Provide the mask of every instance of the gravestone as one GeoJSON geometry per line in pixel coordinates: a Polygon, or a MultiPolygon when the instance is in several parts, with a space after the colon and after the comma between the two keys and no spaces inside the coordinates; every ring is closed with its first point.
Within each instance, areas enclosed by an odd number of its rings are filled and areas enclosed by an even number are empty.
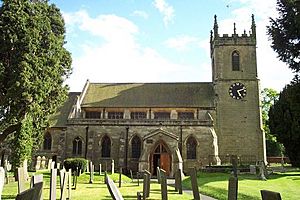
{"type": "Polygon", "coordinates": [[[285,173],[286,171],[285,167],[284,166],[284,159],[282,155],[281,160],[281,166],[280,171],[281,173],[285,173]]]}
{"type": "Polygon", "coordinates": [[[231,162],[233,169],[233,176],[236,177],[237,177],[238,163],[238,157],[235,155],[231,155],[231,162]]]}
{"type": "Polygon", "coordinates": [[[77,166],[77,170],[74,172],[73,177],[73,182],[74,190],[76,190],[77,184],[77,180],[79,173],[78,168],[77,166]]]}
{"type": "Polygon", "coordinates": [[[46,157],[44,156],[42,156],[41,161],[41,168],[39,169],[46,169],[46,157]]]}
{"type": "Polygon", "coordinates": [[[26,190],[25,187],[25,183],[26,181],[24,175],[24,169],[21,167],[17,169],[18,171],[18,192],[19,194],[26,190]]]}
{"type": "Polygon", "coordinates": [[[228,189],[228,199],[231,200],[237,200],[238,192],[238,178],[236,177],[231,177],[229,178],[228,189]]]}
{"type": "Polygon", "coordinates": [[[265,161],[259,161],[258,165],[259,163],[259,175],[258,175],[261,180],[267,180],[266,175],[265,167],[264,162],[265,161]]]}
{"type": "MultiPolygon", "coordinates": [[[[31,187],[36,187],[37,184],[42,183],[43,183],[43,174],[38,174],[40,175],[33,175],[31,181],[31,187]]],[[[43,198],[42,192],[43,190],[43,186],[40,191],[40,194],[38,196],[39,198],[35,200],[42,200],[43,198]]]]}
{"type": "Polygon", "coordinates": [[[9,175],[7,170],[7,166],[8,165],[4,164],[4,168],[5,178],[5,184],[8,184],[9,182],[9,175]]]}
{"type": "Polygon", "coordinates": [[[55,161],[52,161],[51,164],[51,169],[54,169],[55,167],[55,161]]]}
{"type": "Polygon", "coordinates": [[[160,172],[160,168],[158,166],[156,170],[157,170],[157,179],[158,183],[160,183],[160,179],[161,175],[160,172]]]}
{"type": "Polygon", "coordinates": [[[3,167],[0,167],[0,200],[1,200],[1,197],[4,185],[5,181],[5,171],[3,167]]]}
{"type": "Polygon", "coordinates": [[[89,183],[93,183],[94,170],[92,169],[94,169],[92,161],[89,162],[90,174],[90,178],[89,183]]]}
{"type": "Polygon", "coordinates": [[[35,169],[38,170],[41,168],[41,156],[37,156],[36,161],[35,169]]]}
{"type": "Polygon", "coordinates": [[[62,177],[61,175],[62,180],[61,191],[60,200],[66,200],[67,196],[66,198],[67,194],[67,186],[68,178],[68,174],[69,173],[65,172],[65,170],[61,170],[63,174],[63,176],[61,173],[62,177]]]}
{"type": "Polygon", "coordinates": [[[47,169],[50,171],[52,168],[52,159],[49,159],[48,162],[47,169]]]}
{"type": "Polygon", "coordinates": [[[56,167],[59,171],[60,169],[60,163],[57,163],[57,167],[56,167]]]}
{"type": "Polygon", "coordinates": [[[71,184],[72,180],[71,182],[72,178],[72,171],[70,168],[68,171],[68,199],[70,200],[71,198],[72,182],[71,184]]]}
{"type": "Polygon", "coordinates": [[[122,178],[122,168],[118,169],[120,170],[119,173],[119,188],[121,188],[122,178]]]}
{"type": "Polygon", "coordinates": [[[150,196],[150,187],[151,173],[149,172],[150,171],[144,170],[143,179],[143,199],[144,199],[150,196]]]}
{"type": "Polygon", "coordinates": [[[90,168],[89,164],[89,160],[87,160],[87,164],[86,167],[87,165],[86,172],[89,172],[89,166],[90,168]]]}
{"type": "Polygon", "coordinates": [[[137,200],[142,200],[142,197],[141,192],[137,192],[137,200]]]}
{"type": "Polygon", "coordinates": [[[41,199],[41,193],[43,186],[43,182],[41,182],[36,184],[35,183],[34,187],[33,187],[18,194],[17,193],[16,200],[36,200],[41,199]]]}
{"type": "Polygon", "coordinates": [[[197,180],[197,175],[196,168],[190,168],[190,175],[192,188],[193,192],[194,200],[200,200],[200,196],[199,191],[197,180]]]}
{"type": "Polygon", "coordinates": [[[104,175],[104,183],[107,184],[107,181],[106,183],[107,179],[107,172],[105,170],[104,175]]]}
{"type": "Polygon", "coordinates": [[[51,173],[50,186],[50,200],[56,200],[56,190],[57,174],[57,169],[51,169],[51,173]]]}
{"type": "Polygon", "coordinates": [[[251,165],[249,166],[250,170],[250,174],[256,175],[256,166],[255,165],[251,165]]]}
{"type": "Polygon", "coordinates": [[[65,169],[61,169],[63,170],[60,170],[60,189],[62,189],[64,179],[65,173],[65,169]]]}
{"type": "Polygon", "coordinates": [[[102,166],[103,165],[99,164],[99,175],[102,175],[102,166]]]}
{"type": "Polygon", "coordinates": [[[166,171],[162,169],[160,169],[160,174],[161,178],[160,176],[161,190],[161,194],[162,200],[166,200],[168,199],[167,190],[167,184],[166,171]]]}
{"type": "Polygon", "coordinates": [[[182,187],[182,171],[183,170],[179,169],[175,172],[175,191],[177,191],[180,193],[178,194],[183,194],[182,187]]]}
{"type": "Polygon", "coordinates": [[[123,200],[123,198],[121,194],[118,189],[114,183],[110,178],[109,176],[106,176],[106,184],[110,193],[111,196],[113,200],[123,200]]]}
{"type": "Polygon", "coordinates": [[[261,193],[262,200],[281,200],[281,196],[280,193],[266,190],[262,190],[260,191],[261,193]]]}
{"type": "Polygon", "coordinates": [[[133,174],[131,168],[130,171],[131,180],[133,183],[133,174]]]}
{"type": "Polygon", "coordinates": [[[112,160],[111,163],[111,174],[114,174],[114,160],[112,160]]]}
{"type": "Polygon", "coordinates": [[[24,179],[27,180],[29,179],[28,168],[28,163],[27,159],[25,159],[22,164],[22,165],[24,172],[24,179]]]}

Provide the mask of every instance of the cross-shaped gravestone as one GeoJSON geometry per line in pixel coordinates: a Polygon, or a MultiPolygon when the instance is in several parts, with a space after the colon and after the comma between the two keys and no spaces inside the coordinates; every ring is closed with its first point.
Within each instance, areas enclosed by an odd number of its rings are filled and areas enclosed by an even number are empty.
{"type": "Polygon", "coordinates": [[[231,177],[229,178],[228,191],[228,199],[231,200],[237,200],[238,192],[238,178],[236,177],[231,177]]]}
{"type": "Polygon", "coordinates": [[[190,168],[190,175],[192,187],[194,199],[196,200],[200,200],[200,196],[197,180],[197,175],[196,168],[190,168]]]}
{"type": "Polygon", "coordinates": [[[281,196],[280,193],[266,190],[261,190],[261,194],[262,200],[281,200],[281,196]]]}
{"type": "Polygon", "coordinates": [[[24,169],[21,167],[17,169],[18,171],[18,193],[21,193],[26,190],[25,187],[25,183],[26,181],[24,175],[25,177],[24,173],[24,169]]]}
{"type": "Polygon", "coordinates": [[[161,178],[160,176],[161,190],[161,194],[162,200],[166,200],[168,199],[167,190],[167,184],[166,171],[162,169],[160,169],[160,174],[161,178]]]}
{"type": "Polygon", "coordinates": [[[50,200],[56,200],[56,189],[57,173],[57,169],[51,169],[51,173],[50,188],[50,200]]]}
{"type": "Polygon", "coordinates": [[[111,196],[113,200],[123,200],[123,198],[121,194],[118,189],[114,183],[110,178],[109,176],[106,176],[106,183],[111,196]]]}

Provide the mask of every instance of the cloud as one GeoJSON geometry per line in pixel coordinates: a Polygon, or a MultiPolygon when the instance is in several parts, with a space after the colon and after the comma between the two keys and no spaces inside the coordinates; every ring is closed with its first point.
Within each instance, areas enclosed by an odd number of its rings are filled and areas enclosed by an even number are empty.
{"type": "Polygon", "coordinates": [[[182,35],[184,36],[179,36],[172,38],[170,38],[164,42],[165,45],[169,48],[171,48],[180,51],[184,51],[188,49],[191,45],[197,43],[199,39],[195,37],[186,35],[182,35]]]}
{"type": "Polygon", "coordinates": [[[174,8],[168,4],[165,0],[154,0],[153,5],[154,3],[154,5],[159,11],[163,16],[163,19],[165,26],[168,26],[169,23],[173,22],[173,20],[175,16],[174,12],[175,12],[174,8]]]}
{"type": "Polygon", "coordinates": [[[81,11],[73,13],[63,13],[68,27],[73,26],[78,27],[82,31],[91,36],[87,41],[81,41],[80,50],[80,55],[73,58],[73,73],[67,82],[71,87],[71,91],[77,91],[82,89],[84,83],[88,79],[92,82],[157,82],[162,80],[166,82],[173,80],[174,76],[170,76],[170,74],[188,74],[185,72],[193,67],[174,63],[160,55],[157,51],[151,48],[142,46],[137,42],[136,37],[140,34],[138,27],[130,21],[124,18],[114,15],[100,15],[93,18],[88,15],[86,11],[81,11]],[[100,40],[103,42],[96,42],[100,40]]]}
{"type": "Polygon", "coordinates": [[[144,11],[139,10],[135,10],[132,14],[132,16],[136,16],[141,17],[145,19],[148,19],[149,17],[148,13],[144,11]]]}

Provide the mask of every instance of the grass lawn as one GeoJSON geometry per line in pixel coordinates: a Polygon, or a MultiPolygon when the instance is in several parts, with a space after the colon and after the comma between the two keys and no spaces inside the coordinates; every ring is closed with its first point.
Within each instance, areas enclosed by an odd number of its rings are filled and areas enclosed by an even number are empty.
{"type": "MultiPolygon", "coordinates": [[[[72,190],[71,197],[72,200],[94,200],[92,199],[110,200],[112,199],[106,186],[103,181],[105,176],[100,176],[95,173],[94,178],[94,183],[89,185],[89,173],[81,175],[78,179],[77,186],[76,190],[72,190]]],[[[142,182],[138,187],[136,179],[133,183],[127,176],[122,176],[123,183],[121,188],[119,189],[124,199],[133,200],[137,200],[137,191],[142,192],[143,189],[142,182]]],[[[12,182],[5,186],[2,195],[2,199],[15,199],[17,192],[17,182],[12,182]]],[[[181,195],[174,191],[174,188],[168,186],[168,199],[173,200],[183,199],[184,200],[189,200],[194,199],[192,195],[185,194],[181,195]]],[[[155,200],[161,199],[160,186],[157,182],[152,182],[150,188],[150,195],[149,200],[155,200]]],[[[44,172],[44,188],[43,193],[44,199],[49,199],[50,179],[50,173],[45,171],[44,172]]],[[[117,188],[118,186],[118,182],[119,174],[115,173],[114,175],[109,175],[116,183],[117,188]]],[[[59,199],[60,191],[57,189],[57,199],[59,199]]],[[[57,188],[59,187],[59,178],[58,176],[57,184],[57,188]]],[[[29,188],[29,182],[26,187],[29,188]]],[[[37,173],[42,173],[41,171],[37,173]]]]}
{"type": "MultiPolygon", "coordinates": [[[[248,174],[240,175],[238,177],[239,180],[238,185],[238,200],[261,200],[260,190],[269,190],[273,191],[280,192],[283,200],[296,200],[300,199],[300,170],[293,172],[279,173],[275,173],[271,175],[267,181],[258,180],[257,176],[248,174]]],[[[220,200],[227,200],[228,180],[230,175],[225,173],[208,173],[198,172],[198,181],[199,189],[200,193],[202,193],[220,200]]],[[[188,176],[183,182],[184,188],[191,188],[191,184],[188,176]]]]}

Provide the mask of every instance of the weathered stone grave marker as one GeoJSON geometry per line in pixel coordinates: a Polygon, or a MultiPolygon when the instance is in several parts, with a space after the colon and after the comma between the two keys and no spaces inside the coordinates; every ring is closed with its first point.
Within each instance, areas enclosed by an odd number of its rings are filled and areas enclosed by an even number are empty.
{"type": "Polygon", "coordinates": [[[0,200],[1,200],[1,197],[4,185],[5,181],[5,171],[3,167],[0,167],[0,200]]]}
{"type": "Polygon", "coordinates": [[[52,168],[52,159],[49,159],[48,162],[47,169],[50,171],[52,168]]]}
{"type": "Polygon", "coordinates": [[[192,187],[194,199],[196,200],[200,200],[200,196],[197,180],[197,173],[196,168],[190,168],[190,175],[192,187]]]}
{"type": "Polygon", "coordinates": [[[90,178],[89,183],[93,183],[94,173],[94,169],[92,161],[91,160],[89,165],[90,171],[90,178]]]}
{"type": "Polygon", "coordinates": [[[41,198],[40,195],[41,195],[41,191],[43,187],[43,182],[41,182],[36,184],[35,183],[34,187],[33,187],[18,194],[17,193],[16,200],[37,200],[41,198]]]}
{"type": "Polygon", "coordinates": [[[256,166],[255,165],[251,165],[249,166],[250,170],[250,174],[256,175],[256,166]]]}
{"type": "Polygon", "coordinates": [[[86,167],[87,165],[86,172],[89,172],[89,162],[90,164],[89,160],[87,160],[87,164],[86,167]]]}
{"type": "Polygon", "coordinates": [[[46,157],[44,156],[42,156],[41,161],[41,168],[39,169],[46,169],[46,157]]]}
{"type": "Polygon", "coordinates": [[[150,187],[151,173],[149,171],[145,170],[144,169],[143,182],[143,199],[144,199],[150,196],[150,187]]]}
{"type": "Polygon", "coordinates": [[[57,169],[51,169],[51,173],[50,188],[50,200],[56,200],[56,190],[57,174],[57,169]]]}
{"type": "Polygon", "coordinates": [[[131,168],[130,171],[131,180],[133,183],[133,174],[131,168]]]}
{"type": "Polygon", "coordinates": [[[24,179],[27,181],[29,179],[28,168],[28,163],[27,159],[25,159],[22,164],[22,165],[24,172],[24,179]]]}
{"type": "Polygon", "coordinates": [[[113,199],[114,200],[123,200],[123,198],[121,194],[118,189],[114,183],[110,178],[109,176],[106,176],[106,183],[111,196],[113,199]]]}
{"type": "Polygon", "coordinates": [[[166,171],[162,169],[160,169],[160,174],[161,178],[160,176],[161,190],[161,194],[162,200],[166,200],[168,199],[167,190],[167,184],[166,171]]]}
{"type": "Polygon", "coordinates": [[[19,194],[26,190],[25,187],[25,183],[26,181],[24,175],[24,171],[23,167],[21,167],[17,169],[18,171],[18,192],[19,194]]]}
{"type": "MultiPolygon", "coordinates": [[[[40,185],[37,186],[37,184],[43,183],[43,174],[39,174],[37,175],[33,175],[31,179],[31,187],[40,187],[40,185]]],[[[38,199],[35,200],[42,200],[43,198],[42,191],[43,193],[43,186],[38,192],[40,193],[38,194],[37,195],[38,199]]]]}
{"type": "Polygon", "coordinates": [[[137,200],[142,200],[142,197],[141,192],[137,192],[137,200]]]}
{"type": "Polygon", "coordinates": [[[280,193],[266,190],[261,190],[261,194],[262,200],[281,200],[281,196],[280,193]]]}
{"type": "Polygon", "coordinates": [[[60,200],[66,200],[67,196],[66,198],[67,194],[67,186],[68,178],[68,174],[69,173],[65,172],[65,170],[61,170],[63,174],[61,174],[62,181],[61,184],[62,184],[61,187],[61,191],[60,200]]]}
{"type": "Polygon", "coordinates": [[[35,169],[38,170],[41,168],[41,156],[37,156],[36,161],[35,169]]]}
{"type": "Polygon", "coordinates": [[[120,166],[119,173],[119,188],[121,188],[122,178],[122,168],[120,166]]]}
{"type": "Polygon", "coordinates": [[[231,200],[237,200],[238,192],[238,178],[236,177],[231,177],[229,178],[228,187],[228,199],[231,200]]]}
{"type": "Polygon", "coordinates": [[[161,178],[160,169],[158,166],[156,170],[157,172],[157,180],[159,184],[160,182],[160,176],[161,178]]]}
{"type": "Polygon", "coordinates": [[[178,194],[183,194],[182,187],[182,171],[183,170],[179,169],[175,172],[175,191],[177,191],[180,193],[178,194]]]}
{"type": "Polygon", "coordinates": [[[99,164],[99,175],[102,175],[102,166],[103,165],[99,164]]]}
{"type": "Polygon", "coordinates": [[[59,171],[60,169],[60,163],[57,163],[57,167],[56,167],[59,171]]]}
{"type": "Polygon", "coordinates": [[[237,177],[237,176],[238,172],[237,174],[238,166],[238,157],[235,155],[231,155],[231,162],[233,169],[233,176],[236,177],[237,177]]]}
{"type": "Polygon", "coordinates": [[[68,171],[68,199],[70,200],[71,198],[72,182],[71,184],[72,180],[71,182],[72,178],[72,171],[70,168],[68,171]]]}
{"type": "Polygon", "coordinates": [[[111,163],[111,174],[114,174],[114,160],[112,160],[111,163]]]}

